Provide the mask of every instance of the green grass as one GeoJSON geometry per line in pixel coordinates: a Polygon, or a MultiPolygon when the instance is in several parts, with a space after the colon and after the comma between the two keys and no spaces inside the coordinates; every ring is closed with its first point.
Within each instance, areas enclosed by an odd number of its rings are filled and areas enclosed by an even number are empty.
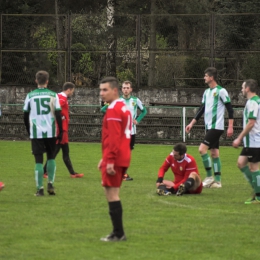
{"type": "MultiPolygon", "coordinates": [[[[221,147],[222,171],[222,189],[204,189],[201,195],[191,195],[162,197],[155,195],[155,183],[159,167],[171,150],[173,146],[159,145],[145,145],[137,144],[132,154],[131,166],[128,172],[135,181],[123,183],[120,195],[123,207],[124,226],[128,241],[117,243],[106,243],[98,241],[101,237],[111,232],[111,226],[107,204],[100,182],[100,174],[96,167],[101,155],[100,144],[82,143],[70,143],[70,149],[72,162],[76,171],[85,173],[84,179],[71,179],[59,154],[57,160],[57,167],[55,187],[57,195],[53,196],[35,197],[34,166],[34,158],[31,154],[30,142],[0,141],[0,180],[6,184],[5,189],[0,192],[0,259],[27,259],[73,259],[130,259],[257,259],[259,255],[259,215],[260,207],[256,205],[244,205],[244,201],[250,196],[250,188],[237,168],[236,163],[240,150],[229,147],[221,147]]],[[[198,151],[198,147],[188,147],[188,152],[197,159],[202,179],[205,175],[198,151]]],[[[165,179],[172,179],[172,173],[168,170],[165,179]]]]}

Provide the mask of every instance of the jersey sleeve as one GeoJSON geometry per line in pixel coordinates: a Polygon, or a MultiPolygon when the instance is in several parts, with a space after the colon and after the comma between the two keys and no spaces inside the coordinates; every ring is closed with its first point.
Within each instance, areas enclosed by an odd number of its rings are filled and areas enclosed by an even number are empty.
{"type": "Polygon", "coordinates": [[[231,101],[227,91],[225,88],[222,88],[219,93],[221,101],[225,104],[228,103],[232,102],[231,101]]]}
{"type": "Polygon", "coordinates": [[[205,90],[202,97],[202,104],[205,104],[206,100],[205,96],[206,98],[206,90],[205,90]]]}
{"type": "Polygon", "coordinates": [[[57,94],[55,96],[55,110],[61,110],[61,107],[59,98],[57,94]]]}
{"type": "Polygon", "coordinates": [[[27,95],[25,100],[24,103],[23,111],[25,112],[29,112],[30,110],[30,103],[29,96],[27,95]]]}
{"type": "Polygon", "coordinates": [[[140,123],[140,122],[147,113],[147,109],[143,105],[140,99],[138,97],[137,99],[137,104],[138,108],[142,111],[141,112],[138,116],[136,120],[137,120],[138,123],[140,123]]]}
{"type": "Polygon", "coordinates": [[[161,167],[160,168],[158,173],[158,177],[164,177],[165,174],[168,170],[171,165],[171,156],[169,155],[165,160],[161,167]]]}
{"type": "Polygon", "coordinates": [[[256,119],[258,115],[258,103],[253,100],[251,100],[249,101],[248,110],[249,110],[248,119],[252,119],[256,120],[256,119]]]}
{"type": "Polygon", "coordinates": [[[142,111],[143,109],[143,105],[140,99],[138,97],[137,99],[137,104],[138,108],[142,111]]]}
{"type": "Polygon", "coordinates": [[[58,95],[59,101],[61,108],[62,108],[66,105],[67,101],[66,99],[61,96],[58,95]]]}

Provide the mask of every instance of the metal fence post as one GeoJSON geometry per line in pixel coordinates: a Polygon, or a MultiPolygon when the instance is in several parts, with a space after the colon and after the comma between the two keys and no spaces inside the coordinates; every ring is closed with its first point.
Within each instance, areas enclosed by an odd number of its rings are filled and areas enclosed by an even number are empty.
{"type": "Polygon", "coordinates": [[[186,124],[186,107],[183,107],[182,110],[182,124],[183,128],[182,126],[183,141],[185,144],[186,140],[186,136],[185,132],[186,124]]]}

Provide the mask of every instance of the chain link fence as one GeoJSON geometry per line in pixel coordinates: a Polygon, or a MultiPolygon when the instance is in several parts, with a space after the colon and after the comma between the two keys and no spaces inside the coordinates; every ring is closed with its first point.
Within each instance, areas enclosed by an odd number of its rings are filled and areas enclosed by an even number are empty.
{"type": "MultiPolygon", "coordinates": [[[[201,118],[193,128],[190,134],[185,134],[185,127],[192,119],[196,112],[197,108],[185,107],[157,107],[153,106],[147,108],[148,113],[137,127],[137,132],[136,141],[140,143],[157,143],[172,144],[178,142],[185,142],[188,144],[199,144],[203,139],[205,132],[203,118],[201,118]]],[[[74,105],[70,107],[70,117],[69,136],[71,141],[92,142],[99,142],[101,139],[101,129],[103,116],[100,110],[100,106],[74,105]]],[[[0,118],[0,139],[15,140],[28,140],[28,136],[23,121],[22,105],[16,105],[10,104],[8,105],[2,105],[2,114],[0,118]]],[[[221,136],[220,143],[223,145],[231,145],[232,142],[242,130],[242,125],[243,109],[239,108],[234,108],[234,134],[232,138],[227,138],[226,133],[221,136]]],[[[225,124],[227,128],[228,120],[226,116],[225,124]]]]}
{"type": "Polygon", "coordinates": [[[115,25],[111,28],[107,28],[107,19],[105,9],[103,12],[77,15],[48,15],[0,14],[0,79],[1,85],[27,85],[34,84],[35,72],[40,69],[44,69],[50,72],[50,85],[62,85],[64,81],[74,81],[77,86],[94,87],[100,79],[111,72],[112,66],[119,80],[131,80],[137,88],[152,87],[197,87],[204,86],[203,76],[205,67],[214,66],[219,70],[219,78],[220,84],[226,87],[235,87],[239,85],[241,80],[249,77],[259,80],[260,38],[260,14],[199,14],[179,15],[175,14],[137,15],[130,15],[126,14],[115,16],[115,25]],[[112,34],[114,40],[113,47],[108,41],[112,34]],[[112,53],[112,58],[108,55],[112,53]]]}

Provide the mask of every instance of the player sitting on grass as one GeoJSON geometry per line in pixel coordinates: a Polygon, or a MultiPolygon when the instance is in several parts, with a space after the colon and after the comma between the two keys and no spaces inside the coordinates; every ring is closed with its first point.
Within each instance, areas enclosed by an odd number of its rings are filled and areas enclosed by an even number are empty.
{"type": "Polygon", "coordinates": [[[162,165],[159,170],[158,174],[158,178],[156,182],[157,192],[158,195],[168,195],[175,194],[178,196],[182,195],[186,193],[191,194],[200,194],[202,191],[202,184],[197,165],[195,159],[190,155],[186,153],[187,149],[185,144],[179,143],[174,146],[173,150],[162,165]],[[174,175],[174,180],[172,181],[167,180],[163,180],[164,175],[170,167],[174,175]]]}

